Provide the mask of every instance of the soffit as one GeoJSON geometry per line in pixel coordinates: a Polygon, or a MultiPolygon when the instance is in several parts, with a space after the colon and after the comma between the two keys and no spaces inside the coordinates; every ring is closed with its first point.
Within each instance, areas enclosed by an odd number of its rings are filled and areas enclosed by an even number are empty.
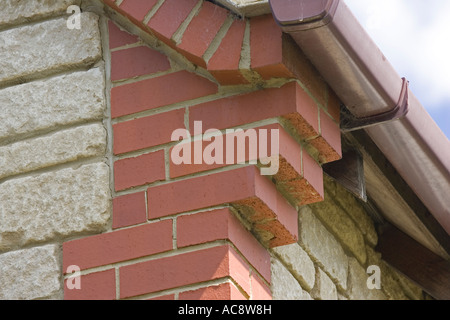
{"type": "Polygon", "coordinates": [[[246,17],[259,16],[265,14],[271,13],[270,6],[268,0],[212,0],[210,1],[223,6],[227,8],[231,11],[241,16],[246,17]]]}

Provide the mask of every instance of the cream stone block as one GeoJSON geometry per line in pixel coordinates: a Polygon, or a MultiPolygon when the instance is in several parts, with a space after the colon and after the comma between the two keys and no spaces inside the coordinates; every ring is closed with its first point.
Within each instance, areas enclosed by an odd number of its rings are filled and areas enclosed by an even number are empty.
{"type": "Polygon", "coordinates": [[[386,300],[387,298],[382,290],[376,289],[369,289],[367,282],[369,275],[366,271],[358,262],[355,258],[351,257],[349,260],[349,265],[348,292],[350,300],[386,300]]]}
{"type": "Polygon", "coordinates": [[[293,276],[283,265],[278,259],[272,259],[271,264],[271,273],[272,296],[273,300],[305,300],[306,295],[303,294],[303,289],[293,276]]]}
{"type": "Polygon", "coordinates": [[[1,108],[0,117],[0,143],[14,141],[18,137],[29,136],[37,132],[52,130],[60,126],[67,126],[93,120],[102,120],[105,108],[105,82],[103,68],[94,68],[87,71],[83,71],[66,74],[51,78],[15,86],[0,90],[0,104],[1,108]]]}
{"type": "Polygon", "coordinates": [[[309,257],[307,253],[296,243],[294,244],[288,245],[275,248],[273,250],[278,257],[283,260],[285,265],[287,265],[289,270],[291,271],[293,275],[306,290],[310,290],[313,288],[315,279],[315,267],[313,261],[309,257]]]}
{"type": "Polygon", "coordinates": [[[37,247],[9,252],[0,255],[0,300],[26,300],[48,298],[52,299],[59,298],[61,289],[58,245],[45,245],[47,246],[37,247]]]}
{"type": "Polygon", "coordinates": [[[303,206],[299,212],[299,241],[302,246],[312,259],[320,265],[323,269],[342,290],[347,289],[348,259],[343,249],[339,243],[334,237],[322,224],[318,218],[316,218],[312,211],[308,206],[303,206]]]}
{"type": "Polygon", "coordinates": [[[38,175],[8,180],[0,184],[0,251],[40,242],[61,239],[81,233],[89,233],[105,231],[110,217],[110,200],[109,167],[103,162],[88,164],[75,168],[68,168],[57,171],[45,173],[38,175]]]}
{"type": "Polygon", "coordinates": [[[106,131],[101,122],[60,131],[45,136],[18,142],[6,146],[0,147],[0,179],[9,176],[24,173],[58,164],[66,163],[80,159],[104,155],[106,148],[106,131]]]}
{"type": "Polygon", "coordinates": [[[322,300],[338,300],[338,296],[336,287],[332,280],[328,277],[326,273],[319,268],[318,269],[316,275],[316,280],[315,285],[311,293],[314,298],[322,300]]]}
{"type": "Polygon", "coordinates": [[[67,28],[67,17],[37,23],[6,30],[0,33],[0,47],[2,51],[2,56],[0,60],[0,86],[20,83],[53,74],[63,72],[68,69],[88,66],[99,60],[102,55],[100,34],[97,15],[88,12],[81,14],[80,30],[67,28]]]}
{"type": "Polygon", "coordinates": [[[10,0],[2,0],[0,3],[0,28],[4,28],[9,26],[46,18],[51,16],[64,14],[67,12],[67,8],[71,5],[79,5],[82,0],[28,0],[24,1],[10,0]]]}

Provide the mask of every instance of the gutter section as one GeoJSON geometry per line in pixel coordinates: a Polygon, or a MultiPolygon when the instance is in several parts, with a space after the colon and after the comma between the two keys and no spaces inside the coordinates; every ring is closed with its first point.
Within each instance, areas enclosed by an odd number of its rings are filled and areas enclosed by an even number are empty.
{"type": "Polygon", "coordinates": [[[277,23],[282,27],[283,31],[289,33],[345,104],[348,110],[357,118],[363,118],[389,112],[397,105],[403,85],[403,81],[342,0],[271,0],[270,3],[277,23]]]}
{"type": "Polygon", "coordinates": [[[364,129],[445,230],[450,236],[450,142],[442,132],[407,86],[407,81],[401,78],[346,5],[343,0],[270,0],[273,16],[284,32],[289,33],[345,105],[349,113],[348,119],[344,114],[341,126],[343,132],[351,130],[347,122],[359,124],[352,129],[364,129]]]}

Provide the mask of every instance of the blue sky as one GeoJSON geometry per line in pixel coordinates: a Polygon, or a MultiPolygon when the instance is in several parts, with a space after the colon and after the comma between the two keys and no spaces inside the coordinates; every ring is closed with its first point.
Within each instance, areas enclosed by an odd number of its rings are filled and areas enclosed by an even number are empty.
{"type": "Polygon", "coordinates": [[[450,0],[345,0],[346,3],[397,71],[401,77],[406,77],[410,83],[410,88],[449,139],[450,137],[450,5],[450,0]]]}

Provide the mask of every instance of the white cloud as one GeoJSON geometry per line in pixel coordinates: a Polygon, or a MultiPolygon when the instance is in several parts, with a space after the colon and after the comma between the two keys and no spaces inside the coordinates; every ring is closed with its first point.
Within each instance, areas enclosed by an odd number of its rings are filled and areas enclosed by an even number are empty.
{"type": "Polygon", "coordinates": [[[430,109],[443,107],[443,102],[447,101],[447,108],[450,108],[450,20],[448,16],[450,12],[450,1],[446,0],[345,0],[346,3],[400,75],[405,77],[410,81],[412,90],[426,108],[430,109]]]}

